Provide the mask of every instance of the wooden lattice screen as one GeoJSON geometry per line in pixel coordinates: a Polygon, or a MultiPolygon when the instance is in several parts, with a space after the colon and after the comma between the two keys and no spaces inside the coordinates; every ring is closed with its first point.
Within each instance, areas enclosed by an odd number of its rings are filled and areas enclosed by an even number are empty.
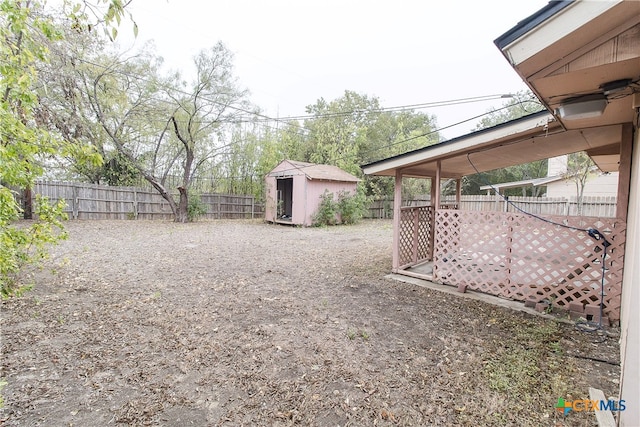
{"type": "MultiPolygon", "coordinates": [[[[595,305],[600,303],[601,296],[603,245],[583,231],[559,226],[523,214],[496,212],[477,212],[454,210],[440,210],[436,212],[434,267],[434,277],[438,280],[455,286],[463,284],[472,289],[516,300],[548,301],[554,305],[565,308],[572,302],[595,305]]],[[[619,320],[626,225],[624,221],[612,218],[548,216],[544,218],[550,221],[581,229],[594,228],[603,233],[611,244],[606,250],[604,277],[604,312],[612,321],[619,320]]]]}
{"type": "Polygon", "coordinates": [[[433,250],[432,246],[433,238],[432,233],[433,209],[429,206],[422,206],[418,207],[403,207],[401,210],[399,236],[399,260],[400,270],[432,258],[433,250]]]}

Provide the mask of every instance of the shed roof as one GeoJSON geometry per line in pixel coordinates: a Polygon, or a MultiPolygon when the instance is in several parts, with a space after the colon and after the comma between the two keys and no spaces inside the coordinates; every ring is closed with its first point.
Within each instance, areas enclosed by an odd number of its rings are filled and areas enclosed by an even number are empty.
{"type": "Polygon", "coordinates": [[[290,169],[276,171],[274,170],[279,168],[277,167],[267,176],[284,176],[291,175],[295,171],[301,171],[308,179],[315,180],[351,182],[358,182],[361,180],[353,175],[333,165],[319,164],[289,160],[284,160],[277,166],[279,166],[286,162],[291,165],[290,169]]]}

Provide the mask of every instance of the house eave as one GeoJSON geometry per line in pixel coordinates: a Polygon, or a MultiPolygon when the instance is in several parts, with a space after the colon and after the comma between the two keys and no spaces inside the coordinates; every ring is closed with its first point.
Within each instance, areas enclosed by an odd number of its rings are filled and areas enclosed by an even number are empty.
{"type": "MultiPolygon", "coordinates": [[[[389,176],[394,176],[396,170],[407,168],[428,161],[435,161],[480,148],[490,144],[497,144],[516,138],[521,138],[529,134],[536,133],[546,130],[551,126],[554,119],[550,113],[542,111],[505,123],[420,149],[361,166],[362,170],[366,175],[389,176]]],[[[446,172],[442,177],[459,177],[459,174],[446,172]]]]}
{"type": "Polygon", "coordinates": [[[573,32],[613,8],[623,0],[611,0],[609,1],[565,1],[551,2],[537,13],[526,19],[493,42],[501,50],[512,66],[517,66],[573,32]]]}

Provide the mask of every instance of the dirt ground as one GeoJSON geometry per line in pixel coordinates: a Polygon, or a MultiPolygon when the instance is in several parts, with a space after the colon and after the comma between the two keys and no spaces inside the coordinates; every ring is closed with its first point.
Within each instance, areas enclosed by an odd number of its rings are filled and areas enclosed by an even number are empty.
{"type": "Polygon", "coordinates": [[[617,397],[619,370],[617,329],[609,329],[607,334],[583,333],[568,325],[384,278],[390,269],[392,230],[390,221],[367,221],[359,225],[309,229],[265,224],[259,221],[216,221],[188,224],[142,221],[77,221],[68,223],[69,239],[53,249],[45,268],[34,273],[35,288],[24,296],[1,302],[1,380],[5,382],[0,423],[9,426],[106,426],[110,425],[233,426],[512,425],[597,425],[593,413],[571,412],[566,417],[554,409],[559,396],[568,400],[588,398],[588,386],[602,389],[607,397],[617,397]]]}

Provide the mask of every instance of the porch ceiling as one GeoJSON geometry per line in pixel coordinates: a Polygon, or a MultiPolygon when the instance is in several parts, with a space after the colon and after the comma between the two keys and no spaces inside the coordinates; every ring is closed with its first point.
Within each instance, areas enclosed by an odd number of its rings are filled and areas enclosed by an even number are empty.
{"type": "MultiPolygon", "coordinates": [[[[528,19],[528,28],[520,24],[496,40],[496,44],[516,71],[565,129],[569,130],[598,127],[633,122],[635,111],[632,105],[632,93],[640,91],[640,1],[610,1],[604,2],[577,1],[553,3],[528,19]],[[560,117],[556,112],[557,108],[568,99],[594,94],[604,95],[607,99],[607,105],[602,115],[586,119],[572,120],[560,117]],[[608,92],[603,85],[617,81],[626,81],[619,90],[608,92]]],[[[593,147],[586,151],[602,171],[617,171],[619,161],[619,146],[612,145],[608,147],[593,147]]]]}
{"type": "Polygon", "coordinates": [[[432,177],[436,175],[437,163],[441,163],[441,177],[446,178],[457,178],[476,173],[476,169],[481,172],[580,151],[601,150],[598,152],[607,153],[619,147],[622,134],[622,125],[614,125],[578,130],[564,130],[558,121],[547,122],[554,118],[547,113],[539,113],[526,118],[465,136],[361,167],[365,174],[384,176],[394,176],[397,169],[405,176],[418,177],[432,177]]]}

